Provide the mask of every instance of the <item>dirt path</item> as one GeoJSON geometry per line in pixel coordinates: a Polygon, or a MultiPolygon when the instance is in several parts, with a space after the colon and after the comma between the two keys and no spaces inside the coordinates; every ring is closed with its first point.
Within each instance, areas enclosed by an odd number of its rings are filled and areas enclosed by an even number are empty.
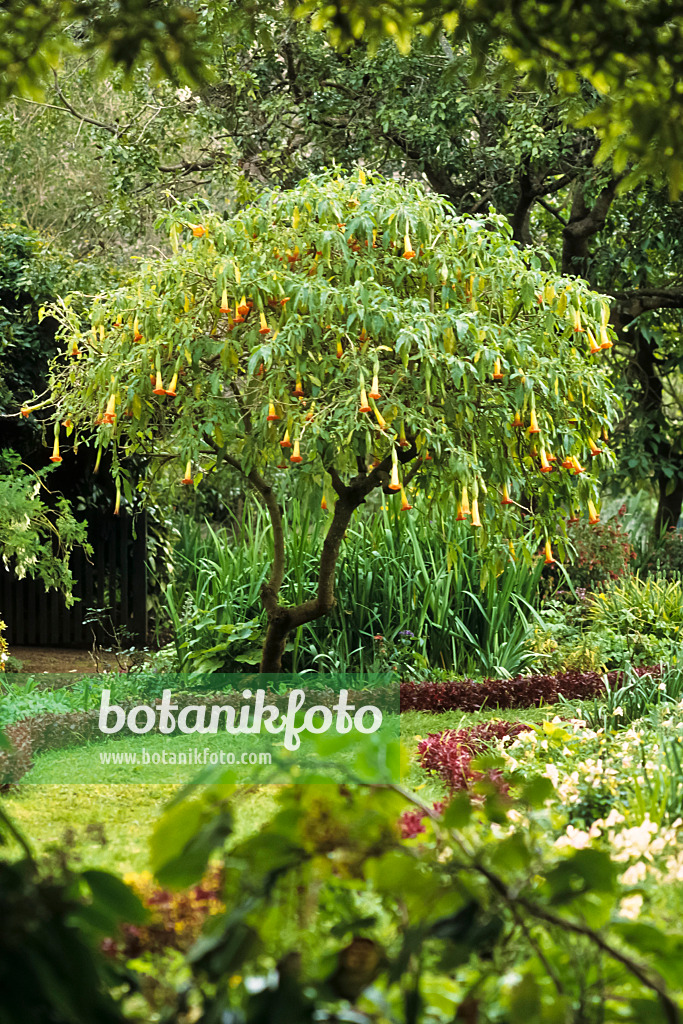
{"type": "MultiPolygon", "coordinates": [[[[70,649],[46,647],[31,647],[13,646],[9,653],[22,663],[22,673],[69,673],[83,675],[95,674],[97,670],[93,658],[89,650],[70,649]]],[[[100,659],[100,671],[104,668],[116,668],[115,658],[108,654],[101,654],[100,659]]]]}

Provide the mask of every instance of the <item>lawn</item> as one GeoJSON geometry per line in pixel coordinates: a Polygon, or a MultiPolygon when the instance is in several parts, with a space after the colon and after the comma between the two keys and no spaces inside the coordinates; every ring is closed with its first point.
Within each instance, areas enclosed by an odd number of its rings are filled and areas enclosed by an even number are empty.
{"type": "MultiPolygon", "coordinates": [[[[126,765],[108,766],[107,771],[122,781],[60,784],[45,782],[58,770],[76,779],[100,769],[99,756],[102,752],[121,750],[121,740],[110,741],[41,754],[22,783],[5,798],[7,807],[17,823],[31,838],[37,850],[44,851],[65,845],[88,866],[104,867],[121,872],[142,871],[149,867],[149,837],[162,809],[182,787],[178,784],[135,781],[136,768],[126,765]]],[[[416,791],[427,802],[444,799],[447,786],[440,780],[425,773],[417,761],[417,742],[429,734],[445,729],[461,729],[482,722],[500,719],[512,722],[539,722],[554,715],[558,709],[546,707],[471,713],[449,712],[439,714],[409,712],[402,715],[400,721],[401,741],[408,755],[408,765],[402,779],[404,785],[416,791]]],[[[236,836],[242,837],[265,820],[273,804],[268,787],[263,786],[253,792],[248,801],[239,805],[236,836]]],[[[160,749],[169,737],[133,737],[125,741],[126,750],[160,749]]],[[[220,750],[219,737],[202,737],[201,745],[220,750]]],[[[248,737],[232,737],[231,748],[240,740],[240,746],[247,745],[248,737]]],[[[562,712],[567,714],[577,706],[572,704],[563,706],[562,712]]],[[[196,769],[189,772],[189,777],[196,775],[196,769]]]]}

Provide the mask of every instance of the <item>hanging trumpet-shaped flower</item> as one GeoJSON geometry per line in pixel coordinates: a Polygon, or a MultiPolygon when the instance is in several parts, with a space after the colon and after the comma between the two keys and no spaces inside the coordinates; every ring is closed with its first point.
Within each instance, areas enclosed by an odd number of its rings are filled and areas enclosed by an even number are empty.
{"type": "Polygon", "coordinates": [[[593,355],[597,353],[601,350],[601,346],[597,342],[589,328],[586,332],[590,345],[590,354],[593,355]]]}
{"type": "Polygon", "coordinates": [[[153,393],[157,395],[165,395],[166,391],[163,385],[161,371],[157,368],[156,373],[155,388],[154,386],[153,393]]]}
{"type": "Polygon", "coordinates": [[[133,331],[133,341],[138,342],[142,340],[142,334],[139,327],[139,322],[137,316],[134,318],[133,331]]]}
{"type": "Polygon", "coordinates": [[[297,376],[295,388],[293,392],[293,396],[299,398],[304,396],[304,392],[301,381],[300,377],[297,376]]]}
{"type": "Polygon", "coordinates": [[[268,413],[266,420],[268,422],[273,422],[279,420],[280,418],[276,411],[274,403],[271,401],[269,402],[268,413]]]}
{"type": "Polygon", "coordinates": [[[170,397],[176,397],[177,391],[178,377],[179,375],[177,369],[173,376],[169,386],[166,390],[165,394],[170,397]]]}
{"type": "Polygon", "coordinates": [[[581,314],[579,309],[575,309],[573,312],[573,327],[574,333],[578,333],[583,332],[583,329],[581,319],[581,314]]]}
{"type": "Polygon", "coordinates": [[[243,295],[238,305],[237,310],[238,314],[243,317],[247,315],[249,311],[249,307],[247,303],[246,297],[247,296],[243,295]]]}
{"type": "Polygon", "coordinates": [[[366,391],[363,377],[361,376],[361,387],[360,400],[359,413],[368,413],[372,411],[370,405],[369,405],[366,391]]]}
{"type": "Polygon", "coordinates": [[[571,458],[573,470],[575,475],[581,474],[585,472],[585,468],[581,466],[576,456],[572,456],[571,458]]]}
{"type": "Polygon", "coordinates": [[[115,394],[112,394],[109,399],[103,419],[103,423],[108,424],[114,424],[116,417],[115,407],[116,405],[116,399],[115,394]]]}
{"type": "Polygon", "coordinates": [[[369,397],[373,399],[378,400],[381,396],[379,389],[378,380],[378,373],[376,370],[373,375],[372,384],[371,389],[369,393],[369,397]]]}
{"type": "Polygon", "coordinates": [[[313,401],[310,409],[307,413],[305,417],[305,422],[310,422],[314,419],[315,411],[315,407],[316,403],[313,401]]]}
{"type": "Polygon", "coordinates": [[[523,425],[521,411],[517,410],[516,409],[512,423],[512,427],[522,427],[523,425]]]}
{"type": "Polygon", "coordinates": [[[501,503],[501,505],[505,506],[514,504],[513,498],[511,499],[507,482],[506,481],[503,485],[501,503]]]}
{"type": "Polygon", "coordinates": [[[338,359],[342,358],[344,353],[343,351],[343,347],[341,339],[338,339],[336,345],[336,354],[338,359]]]}
{"type": "Polygon", "coordinates": [[[290,458],[290,462],[295,463],[299,463],[303,461],[302,457],[300,453],[300,442],[298,438],[294,442],[293,452],[290,458]]]}
{"type": "Polygon", "coordinates": [[[540,429],[538,425],[536,414],[535,405],[532,405],[530,413],[530,425],[528,431],[529,434],[535,434],[540,432],[540,429]]]}
{"type": "Polygon", "coordinates": [[[267,322],[264,311],[260,310],[260,323],[259,334],[264,335],[268,334],[271,330],[267,322]]]}
{"type": "Polygon", "coordinates": [[[230,305],[228,301],[227,289],[223,289],[220,306],[220,312],[226,315],[231,315],[231,309],[230,305]]]}
{"type": "Polygon", "coordinates": [[[479,515],[478,500],[476,497],[472,499],[471,516],[471,525],[474,527],[481,527],[481,521],[479,515]]]}
{"type": "Polygon", "coordinates": [[[545,564],[550,565],[555,564],[555,560],[552,554],[551,544],[550,540],[546,540],[545,545],[545,564]]]}
{"type": "Polygon", "coordinates": [[[407,511],[411,510],[413,506],[409,502],[405,489],[401,485],[401,496],[402,502],[400,511],[407,511]]]}
{"type": "Polygon", "coordinates": [[[283,449],[292,447],[289,431],[290,430],[286,429],[285,434],[283,438],[279,443],[281,448],[283,449]]]}
{"type": "Polygon", "coordinates": [[[193,485],[192,470],[192,463],[189,459],[186,464],[185,474],[181,481],[183,485],[193,485]]]}
{"type": "MultiPolygon", "coordinates": [[[[244,316],[240,312],[240,308],[237,302],[235,309],[235,313],[233,321],[236,325],[237,324],[244,322],[244,316]]],[[[247,311],[248,313],[248,308],[247,311]]]]}
{"type": "Polygon", "coordinates": [[[543,473],[548,473],[552,471],[552,467],[548,461],[546,454],[545,449],[541,449],[540,456],[540,463],[541,461],[540,471],[543,473]]]}
{"type": "Polygon", "coordinates": [[[413,259],[416,255],[415,251],[412,248],[408,230],[406,229],[404,240],[404,251],[403,258],[408,259],[413,259]]]}
{"type": "Polygon", "coordinates": [[[206,230],[203,225],[196,224],[192,226],[192,233],[195,238],[201,238],[206,234],[206,230]]]}
{"type": "Polygon", "coordinates": [[[119,482],[117,481],[116,491],[115,504],[113,514],[117,516],[120,514],[121,492],[121,487],[119,482]]]}
{"type": "Polygon", "coordinates": [[[60,454],[59,441],[59,437],[56,433],[55,436],[53,448],[53,452],[49,460],[54,463],[62,463],[62,458],[60,454]]]}
{"type": "Polygon", "coordinates": [[[373,404],[373,410],[380,430],[386,429],[386,422],[374,403],[373,404]]]}
{"type": "Polygon", "coordinates": [[[399,446],[403,448],[410,447],[410,442],[407,440],[405,432],[405,425],[403,421],[400,429],[399,442],[398,440],[399,446]]]}
{"type": "Polygon", "coordinates": [[[321,500],[321,504],[320,506],[323,511],[327,511],[328,507],[324,493],[321,500]]]}
{"type": "Polygon", "coordinates": [[[588,442],[590,450],[591,457],[595,457],[601,454],[602,451],[593,440],[589,438],[588,442]]]}
{"type": "Polygon", "coordinates": [[[499,359],[494,360],[494,368],[492,378],[495,381],[499,381],[504,379],[504,375],[501,370],[501,364],[499,359]]]}
{"type": "Polygon", "coordinates": [[[401,489],[401,485],[398,472],[398,463],[396,457],[395,451],[392,451],[392,467],[390,481],[388,487],[390,490],[397,491],[401,489]]]}
{"type": "Polygon", "coordinates": [[[572,470],[574,467],[573,460],[573,456],[567,456],[561,463],[562,467],[566,470],[572,470]]]}
{"type": "Polygon", "coordinates": [[[608,335],[606,325],[601,325],[600,330],[600,342],[601,340],[600,348],[604,350],[609,349],[613,347],[613,343],[610,339],[608,335]]]}
{"type": "Polygon", "coordinates": [[[589,499],[587,504],[588,506],[589,518],[589,522],[593,525],[597,524],[600,520],[600,517],[595,505],[591,499],[589,499]]]}
{"type": "Polygon", "coordinates": [[[80,350],[75,339],[72,343],[70,351],[70,355],[74,357],[80,355],[80,350]]]}

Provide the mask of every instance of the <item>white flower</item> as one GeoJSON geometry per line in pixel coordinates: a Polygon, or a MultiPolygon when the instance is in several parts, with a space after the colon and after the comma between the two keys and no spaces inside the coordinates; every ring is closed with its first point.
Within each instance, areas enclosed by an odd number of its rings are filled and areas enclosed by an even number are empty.
{"type": "Polygon", "coordinates": [[[642,861],[638,861],[629,867],[620,877],[620,881],[623,885],[632,886],[645,879],[647,872],[647,865],[642,861]]]}
{"type": "Polygon", "coordinates": [[[623,707],[619,706],[613,710],[613,715],[616,717],[625,715],[624,714],[623,707]]]}
{"type": "Polygon", "coordinates": [[[638,894],[626,897],[621,900],[619,908],[620,914],[624,917],[631,919],[635,919],[639,916],[643,902],[643,896],[638,894]]]}

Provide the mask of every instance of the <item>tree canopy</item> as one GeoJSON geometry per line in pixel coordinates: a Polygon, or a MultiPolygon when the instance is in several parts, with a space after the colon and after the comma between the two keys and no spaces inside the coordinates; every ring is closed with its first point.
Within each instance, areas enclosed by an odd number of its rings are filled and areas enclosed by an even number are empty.
{"type": "Polygon", "coordinates": [[[375,489],[398,494],[407,511],[418,488],[432,501],[447,503],[478,532],[494,559],[520,534],[520,520],[530,512],[537,541],[562,545],[564,519],[586,512],[597,520],[594,485],[586,468],[593,457],[609,458],[603,442],[619,411],[603,351],[611,348],[608,305],[579,279],[559,276],[542,252],[520,251],[502,217],[458,218],[444,201],[415,184],[403,185],[362,171],[349,177],[327,172],[288,192],[272,191],[226,220],[202,205],[176,207],[167,218],[173,252],[144,266],[131,285],[96,298],[87,327],[66,301],[56,312],[63,324],[64,356],[55,364],[51,400],[55,407],[53,461],[61,460],[60,445],[88,442],[110,451],[119,490],[129,495],[124,459],[141,452],[152,464],[177,459],[185,469],[183,483],[194,484],[225,461],[243,474],[260,494],[274,521],[275,559],[263,603],[280,642],[292,628],[327,612],[333,603],[334,568],[342,537],[353,513],[375,489]],[[284,472],[296,478],[295,489],[334,510],[321,558],[317,596],[294,610],[278,608],[284,553],[276,484],[284,472]]]}

